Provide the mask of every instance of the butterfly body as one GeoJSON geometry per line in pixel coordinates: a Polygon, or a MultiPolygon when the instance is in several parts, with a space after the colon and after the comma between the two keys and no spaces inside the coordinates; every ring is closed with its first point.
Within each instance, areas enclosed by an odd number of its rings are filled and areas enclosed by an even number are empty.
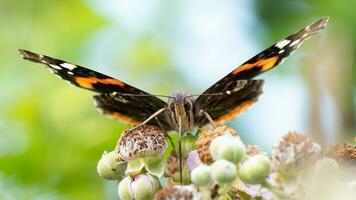
{"type": "Polygon", "coordinates": [[[184,132],[190,132],[195,127],[194,114],[194,99],[185,93],[183,93],[177,92],[172,95],[172,98],[169,98],[167,103],[167,107],[165,115],[166,115],[166,119],[169,123],[171,128],[176,131],[179,131],[179,129],[184,132]]]}

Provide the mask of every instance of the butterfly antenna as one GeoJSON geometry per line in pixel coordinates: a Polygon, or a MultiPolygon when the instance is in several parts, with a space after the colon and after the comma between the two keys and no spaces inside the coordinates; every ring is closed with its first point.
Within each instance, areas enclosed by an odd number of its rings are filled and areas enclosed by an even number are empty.
{"type": "Polygon", "coordinates": [[[216,96],[225,95],[229,93],[219,92],[221,93],[210,93],[196,94],[185,96],[188,97],[189,99],[189,97],[204,96],[216,96]]]}
{"type": "Polygon", "coordinates": [[[160,97],[171,98],[175,99],[175,97],[166,95],[164,95],[156,94],[158,95],[154,94],[136,94],[126,93],[122,93],[114,92],[117,94],[124,96],[153,96],[160,97]]]}

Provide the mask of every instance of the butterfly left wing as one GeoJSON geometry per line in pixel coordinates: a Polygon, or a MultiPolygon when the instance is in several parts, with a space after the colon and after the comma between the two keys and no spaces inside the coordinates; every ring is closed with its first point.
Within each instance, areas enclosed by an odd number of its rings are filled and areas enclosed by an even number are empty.
{"type": "MultiPolygon", "coordinates": [[[[157,111],[167,106],[166,103],[157,97],[118,80],[103,74],[62,60],[20,49],[19,52],[22,57],[26,60],[45,65],[46,67],[56,75],[76,86],[99,93],[100,94],[94,96],[94,100],[98,108],[102,113],[120,121],[133,125],[141,123],[157,111]]],[[[159,126],[159,125],[164,126],[161,128],[170,129],[163,114],[156,116],[156,120],[151,120],[148,124],[159,126]]]]}
{"type": "Polygon", "coordinates": [[[276,43],[250,59],[241,65],[202,93],[202,95],[197,98],[194,105],[197,109],[195,114],[198,121],[198,125],[201,126],[207,123],[199,111],[203,110],[208,113],[215,122],[219,124],[232,118],[241,113],[254,103],[262,92],[262,84],[258,82],[252,82],[249,84],[245,84],[243,90],[229,89],[229,85],[233,85],[240,82],[240,80],[248,80],[275,67],[299,47],[303,41],[318,33],[322,29],[326,26],[329,18],[324,18],[309,25],[297,32],[276,43]],[[241,99],[240,95],[244,95],[244,91],[250,94],[249,98],[241,99]],[[215,102],[216,105],[212,107],[208,102],[215,102]],[[237,98],[237,100],[231,100],[231,98],[237,98]]]}

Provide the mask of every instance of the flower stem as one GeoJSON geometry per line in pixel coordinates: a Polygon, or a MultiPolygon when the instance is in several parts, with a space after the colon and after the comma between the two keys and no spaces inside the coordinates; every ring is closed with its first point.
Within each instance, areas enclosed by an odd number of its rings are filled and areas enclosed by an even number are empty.
{"type": "Polygon", "coordinates": [[[269,190],[277,197],[279,198],[277,199],[291,199],[289,200],[295,199],[291,197],[286,194],[278,188],[269,183],[270,182],[265,181],[261,183],[261,186],[269,190]]]}

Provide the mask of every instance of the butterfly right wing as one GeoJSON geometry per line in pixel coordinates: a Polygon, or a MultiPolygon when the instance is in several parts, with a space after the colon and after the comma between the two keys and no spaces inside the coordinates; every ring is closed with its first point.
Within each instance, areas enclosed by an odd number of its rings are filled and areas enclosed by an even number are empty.
{"type": "Polygon", "coordinates": [[[230,73],[211,86],[198,97],[194,103],[196,119],[199,126],[202,126],[208,122],[205,118],[206,117],[201,115],[200,110],[203,110],[209,114],[215,123],[219,124],[231,119],[240,114],[257,101],[262,92],[263,81],[259,80],[250,80],[253,78],[275,67],[279,64],[302,44],[302,42],[314,35],[324,28],[328,22],[329,18],[325,18],[315,22],[292,34],[266,49],[250,59],[238,67],[230,73]],[[213,95],[215,94],[222,94],[220,95],[213,95]]]}
{"type": "MultiPolygon", "coordinates": [[[[145,120],[157,111],[167,106],[165,102],[155,96],[136,88],[118,80],[103,74],[62,60],[20,49],[19,52],[24,59],[33,62],[45,65],[54,74],[76,86],[99,93],[99,95],[94,95],[94,100],[98,108],[102,113],[120,121],[133,125],[137,125],[145,120]]],[[[158,120],[152,120],[147,124],[157,125],[161,124],[166,129],[168,129],[165,119],[162,113],[155,118],[158,120]]]]}

